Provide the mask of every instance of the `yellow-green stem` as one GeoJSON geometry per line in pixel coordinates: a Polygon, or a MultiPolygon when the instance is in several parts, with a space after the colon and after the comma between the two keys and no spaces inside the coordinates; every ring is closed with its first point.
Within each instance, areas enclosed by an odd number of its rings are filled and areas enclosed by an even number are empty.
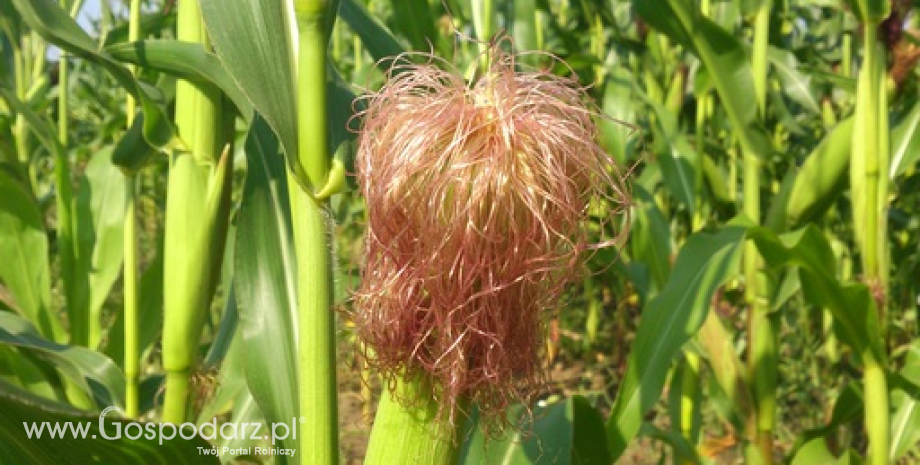
{"type": "Polygon", "coordinates": [[[680,428],[682,436],[687,440],[689,444],[696,444],[697,440],[694,434],[694,421],[698,411],[698,404],[700,389],[700,372],[701,360],[699,354],[689,350],[685,352],[685,363],[681,384],[680,421],[680,428]]]}
{"type": "Polygon", "coordinates": [[[125,413],[127,417],[134,418],[138,416],[139,410],[138,384],[140,372],[140,359],[138,343],[138,322],[139,316],[138,307],[138,284],[137,273],[138,267],[137,244],[136,197],[135,175],[126,175],[126,208],[124,222],[124,297],[125,301],[124,328],[124,349],[125,393],[125,413]]]}
{"type": "MultiPolygon", "coordinates": [[[[126,209],[124,215],[123,244],[124,255],[123,272],[124,312],[124,351],[125,389],[125,415],[129,418],[136,418],[139,414],[139,404],[138,385],[140,373],[140,360],[138,336],[139,306],[138,275],[138,235],[136,211],[136,173],[125,173],[126,209]]],[[[140,0],[131,0],[129,18],[129,41],[136,41],[140,39],[140,0]]],[[[126,125],[130,129],[136,110],[136,103],[133,97],[128,94],[126,104],[126,125]]],[[[132,66],[132,72],[136,72],[136,68],[132,66]]]]}
{"type": "MultiPolygon", "coordinates": [[[[884,2],[860,2],[860,12],[863,20],[864,58],[858,81],[856,115],[857,120],[850,162],[854,220],[856,224],[857,240],[862,257],[863,275],[876,300],[882,326],[877,333],[870,336],[877,339],[878,346],[883,347],[885,314],[888,274],[888,251],[886,211],[888,199],[889,137],[885,59],[884,49],[878,41],[878,25],[884,17],[884,2]]],[[[883,355],[863,354],[865,368],[865,419],[869,445],[868,463],[875,465],[889,462],[890,433],[889,428],[890,417],[886,375],[886,363],[883,355]]]]}
{"type": "Polygon", "coordinates": [[[863,65],[867,71],[867,108],[872,116],[866,119],[865,134],[867,150],[864,151],[865,175],[864,191],[866,196],[864,205],[865,219],[865,243],[862,251],[864,270],[867,282],[874,285],[880,277],[878,245],[880,220],[877,205],[881,199],[878,198],[881,171],[880,166],[880,132],[878,122],[880,93],[885,92],[880,87],[880,80],[883,79],[880,62],[881,55],[877,41],[877,28],[872,24],[867,24],[864,28],[865,46],[865,56],[863,65]]]}
{"type": "MultiPolygon", "coordinates": [[[[764,275],[762,260],[755,245],[750,241],[744,248],[745,297],[749,310],[749,327],[750,349],[748,361],[754,396],[757,431],[754,440],[764,463],[773,463],[773,434],[776,412],[776,390],[778,374],[776,350],[776,333],[769,315],[769,282],[764,275]]],[[[767,58],[772,0],[765,0],[755,14],[752,60],[752,69],[754,88],[759,118],[765,118],[768,80],[768,62],[767,58]]],[[[760,173],[762,161],[750,147],[743,147],[744,213],[755,223],[760,224],[760,173]]]]}
{"type": "Polygon", "coordinates": [[[494,8],[494,0],[475,0],[473,4],[473,13],[476,19],[475,24],[479,28],[478,33],[480,56],[480,69],[483,73],[488,72],[490,60],[490,43],[493,34],[494,8]]]}
{"type": "Polygon", "coordinates": [[[755,96],[758,109],[762,118],[765,113],[768,77],[767,69],[768,65],[767,56],[767,52],[769,45],[770,16],[772,8],[772,0],[764,0],[755,15],[754,26],[754,38],[752,54],[752,68],[755,96]]]}
{"type": "Polygon", "coordinates": [[[178,425],[186,421],[190,393],[191,379],[190,381],[191,370],[171,370],[166,372],[165,391],[165,398],[162,418],[163,422],[178,425]]]}
{"type": "Polygon", "coordinates": [[[298,339],[299,351],[298,360],[300,417],[308,421],[299,425],[301,464],[335,464],[339,461],[338,440],[337,391],[335,356],[335,317],[331,309],[332,283],[330,252],[327,242],[330,233],[327,224],[328,213],[324,206],[299,189],[294,189],[290,195],[298,274],[298,339]]]}
{"type": "MultiPolygon", "coordinates": [[[[339,461],[335,336],[335,316],[332,310],[332,286],[329,216],[326,203],[301,190],[296,182],[291,182],[290,201],[298,276],[298,372],[300,417],[308,419],[299,428],[301,464],[335,464],[339,461]]],[[[327,48],[325,30],[328,3],[323,0],[296,0],[294,4],[297,20],[299,41],[297,63],[298,162],[314,191],[323,187],[328,176],[330,163],[327,142],[327,111],[326,78],[327,48]]]]}
{"type": "Polygon", "coordinates": [[[888,391],[885,367],[873,359],[867,357],[864,370],[866,428],[869,438],[868,465],[884,465],[889,463],[890,420],[888,391]]]}

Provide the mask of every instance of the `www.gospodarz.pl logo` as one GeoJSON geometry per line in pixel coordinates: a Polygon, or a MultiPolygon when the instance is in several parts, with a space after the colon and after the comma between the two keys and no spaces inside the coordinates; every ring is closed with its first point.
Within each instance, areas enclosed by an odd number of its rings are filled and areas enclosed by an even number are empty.
{"type": "MultiPolygon", "coordinates": [[[[275,445],[277,441],[287,439],[296,440],[298,418],[292,418],[290,423],[272,423],[270,428],[263,429],[263,424],[258,422],[237,424],[228,422],[218,425],[216,418],[199,426],[189,421],[178,426],[171,423],[146,423],[115,421],[105,422],[105,418],[111,411],[122,412],[118,407],[111,406],[104,409],[99,415],[97,427],[102,439],[111,440],[129,439],[136,440],[143,438],[147,440],[156,440],[160,444],[178,437],[189,441],[197,436],[212,442],[219,437],[225,441],[238,440],[250,440],[254,441],[271,440],[271,444],[275,445]]],[[[36,423],[22,422],[29,439],[40,439],[44,434],[53,439],[62,438],[98,439],[97,434],[92,434],[92,422],[44,422],[36,423]]],[[[294,455],[294,449],[266,448],[267,455],[294,455]]],[[[212,449],[198,448],[203,450],[206,455],[212,449]]],[[[306,418],[300,417],[299,422],[304,423],[306,418]]]]}

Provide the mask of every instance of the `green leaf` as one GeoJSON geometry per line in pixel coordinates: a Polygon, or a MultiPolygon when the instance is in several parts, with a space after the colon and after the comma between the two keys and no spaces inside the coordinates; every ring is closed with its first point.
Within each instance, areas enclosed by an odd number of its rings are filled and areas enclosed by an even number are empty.
{"type": "Polygon", "coordinates": [[[362,42],[381,70],[386,71],[392,63],[391,59],[405,52],[403,48],[389,30],[368,12],[362,1],[355,0],[341,0],[339,11],[340,16],[362,40],[362,42]]]}
{"type": "Polygon", "coordinates": [[[510,432],[498,438],[486,438],[481,428],[475,427],[479,415],[474,412],[470,423],[474,429],[472,435],[464,445],[458,463],[470,465],[488,464],[493,465],[518,465],[544,463],[565,464],[572,464],[574,408],[572,398],[564,401],[533,407],[532,416],[521,406],[517,405],[508,410],[508,418],[521,428],[510,428],[510,432]]]}
{"type": "Polygon", "coordinates": [[[246,142],[246,153],[249,167],[237,226],[240,239],[237,243],[235,278],[243,340],[246,344],[245,363],[247,380],[250,391],[269,422],[287,422],[294,411],[298,413],[297,343],[293,330],[297,320],[296,266],[294,254],[285,170],[279,153],[281,148],[265,121],[256,116],[246,142]]]}
{"type": "Polygon", "coordinates": [[[668,223],[652,197],[639,186],[636,193],[637,201],[635,211],[634,222],[630,232],[631,239],[629,243],[631,250],[631,257],[633,261],[640,261],[648,266],[654,283],[654,292],[661,289],[667,280],[671,267],[671,239],[668,223]]]}
{"type": "MultiPolygon", "coordinates": [[[[88,293],[85,301],[76,303],[86,306],[86,311],[93,321],[101,321],[103,305],[122,270],[124,217],[126,201],[125,177],[120,170],[111,163],[111,146],[97,153],[87,165],[80,183],[80,188],[76,198],[76,213],[75,217],[78,247],[81,253],[78,257],[76,274],[85,279],[88,293]]],[[[90,347],[94,347],[100,341],[90,341],[90,347]]]]}
{"type": "Polygon", "coordinates": [[[855,118],[848,118],[836,126],[821,141],[798,170],[795,176],[785,209],[787,223],[793,228],[803,225],[819,217],[836,201],[846,184],[855,118]]]}
{"type": "Polygon", "coordinates": [[[792,52],[771,46],[767,53],[767,58],[777,75],[782,86],[783,91],[794,101],[815,115],[820,114],[821,109],[811,82],[811,76],[801,71],[798,60],[792,52]]]}
{"type": "Polygon", "coordinates": [[[656,152],[661,155],[658,159],[665,183],[673,196],[678,200],[692,213],[696,206],[696,185],[697,181],[696,168],[699,158],[698,154],[688,142],[684,133],[679,130],[676,117],[659,103],[647,100],[657,117],[654,129],[656,144],[656,152]]]}
{"type": "Polygon", "coordinates": [[[66,150],[57,137],[56,130],[53,124],[43,115],[41,115],[32,109],[27,103],[20,100],[15,96],[10,89],[0,86],[0,95],[12,109],[26,120],[31,131],[36,137],[45,149],[55,156],[56,160],[66,150]]]}
{"type": "Polygon", "coordinates": [[[66,385],[62,388],[60,379],[51,367],[44,361],[33,356],[27,351],[21,351],[14,346],[0,344],[0,379],[10,383],[40,397],[57,401],[68,402],[68,394],[78,401],[86,401],[88,398],[72,391],[68,393],[66,385]]]}
{"type": "Polygon", "coordinates": [[[17,310],[32,322],[46,338],[53,339],[62,331],[60,323],[50,307],[51,299],[50,271],[48,261],[48,239],[44,229],[41,213],[29,193],[15,180],[4,172],[0,170],[0,257],[3,257],[3,266],[0,266],[0,280],[7,288],[15,301],[17,310]]]}
{"type": "Polygon", "coordinates": [[[112,163],[124,170],[126,174],[130,175],[138,171],[149,163],[157,152],[157,150],[149,144],[143,136],[144,116],[142,112],[138,112],[131,125],[124,133],[118,141],[115,146],[112,153],[112,163]]]}
{"type": "Polygon", "coordinates": [[[417,51],[428,51],[433,44],[437,44],[438,35],[436,30],[434,18],[428,0],[390,0],[393,9],[394,25],[400,32],[408,38],[413,49],[417,51]]]}
{"type": "MultiPolygon", "coordinates": [[[[513,3],[513,19],[511,27],[512,36],[514,40],[514,46],[517,51],[530,51],[538,49],[537,32],[538,25],[536,21],[536,17],[541,11],[537,9],[536,0],[515,0],[513,3]]],[[[537,57],[530,55],[530,64],[533,64],[533,58],[537,57]]]]}
{"type": "Polygon", "coordinates": [[[0,444],[0,456],[11,463],[28,464],[51,463],[134,464],[140,463],[170,465],[193,464],[215,464],[220,463],[216,456],[201,454],[200,449],[213,450],[208,442],[197,436],[190,440],[182,439],[177,433],[174,439],[161,439],[171,433],[170,427],[165,427],[115,418],[116,413],[110,413],[100,422],[100,414],[81,412],[63,404],[46,400],[0,381],[0,433],[5,438],[0,444]],[[70,429],[59,437],[52,437],[49,428],[57,427],[66,428],[69,422],[70,429]],[[43,426],[44,430],[40,437],[34,432],[31,438],[27,431],[30,426],[38,427],[43,426]],[[72,431],[83,427],[86,435],[77,437],[72,431]],[[141,433],[140,438],[134,439],[128,438],[141,433]],[[162,427],[165,434],[157,434],[162,427]]]}
{"type": "MultiPolygon", "coordinates": [[[[891,404],[894,411],[891,420],[891,454],[889,458],[892,463],[899,461],[908,453],[920,449],[920,396],[915,390],[894,384],[891,396],[891,404]]],[[[920,386],[920,339],[915,339],[909,346],[904,365],[900,372],[900,377],[916,386],[920,386]]]]}
{"type": "Polygon", "coordinates": [[[108,71],[131,95],[140,101],[145,117],[144,136],[150,144],[156,147],[163,147],[171,140],[173,133],[167,117],[160,93],[153,87],[136,80],[130,70],[107,54],[98,50],[96,42],[54,1],[11,0],[26,23],[48,41],[77,56],[98,64],[108,71]]]}
{"type": "Polygon", "coordinates": [[[7,344],[29,352],[55,366],[59,372],[92,398],[100,409],[109,406],[122,406],[125,382],[123,374],[111,360],[98,352],[81,347],[56,344],[41,337],[27,321],[9,312],[0,312],[0,343],[7,344]]]}
{"type": "Polygon", "coordinates": [[[609,465],[612,461],[607,445],[603,418],[585,397],[575,396],[547,405],[539,405],[533,409],[532,418],[519,404],[509,411],[509,419],[520,426],[498,438],[486,438],[481,429],[476,427],[477,412],[473,412],[473,419],[470,426],[476,429],[463,446],[459,463],[473,465],[486,464],[507,465],[547,463],[581,465],[609,465]]]}
{"type": "Polygon", "coordinates": [[[638,433],[645,414],[659,400],[671,362],[684,344],[699,330],[708,312],[712,296],[718,287],[730,277],[737,274],[745,228],[729,226],[713,234],[697,232],[688,238],[678,255],[669,279],[664,288],[645,308],[628,360],[627,370],[607,423],[607,435],[613,458],[619,458],[628,444],[638,433]]]}
{"type": "Polygon", "coordinates": [[[908,115],[907,114],[891,132],[891,161],[889,174],[892,179],[899,175],[903,174],[907,169],[915,165],[920,155],[920,103],[916,103],[908,115]]]}
{"type": "MultiPolygon", "coordinates": [[[[156,255],[141,277],[139,287],[140,303],[138,329],[138,346],[143,358],[159,341],[163,323],[163,265],[162,240],[158,240],[156,255]]],[[[105,353],[123,367],[124,333],[124,312],[120,311],[109,331],[105,353]]]]}
{"type": "Polygon", "coordinates": [[[201,44],[174,40],[149,40],[131,43],[122,43],[109,46],[105,50],[115,58],[178,77],[199,85],[214,85],[226,94],[234,104],[246,122],[251,122],[253,110],[252,105],[225,68],[223,64],[214,54],[207,52],[201,44]]]}
{"type": "Polygon", "coordinates": [[[694,52],[706,68],[710,80],[716,89],[745,153],[752,155],[765,156],[769,141],[764,139],[753,124],[756,112],[753,78],[748,55],[741,41],[734,35],[700,13],[698,3],[687,0],[667,0],[656,2],[632,0],[637,13],[651,25],[694,52]]]}
{"type": "Polygon", "coordinates": [[[716,88],[734,124],[741,124],[735,129],[742,132],[744,127],[753,121],[756,113],[752,75],[748,55],[739,39],[700,13],[698,3],[685,0],[668,0],[656,2],[633,0],[633,4],[638,14],[652,26],[664,33],[681,44],[693,50],[707,68],[709,78],[716,88]]]}
{"type": "MultiPolygon", "coordinates": [[[[680,432],[674,429],[664,430],[658,428],[653,425],[647,423],[642,426],[640,434],[666,443],[671,446],[674,452],[674,456],[690,462],[688,463],[700,464],[701,460],[695,448],[682,436],[680,432]]],[[[680,463],[687,463],[684,460],[680,463]]]]}
{"type": "Polygon", "coordinates": [[[588,400],[581,396],[575,396],[566,401],[571,403],[574,417],[573,424],[572,465],[606,465],[612,463],[612,460],[606,438],[605,424],[599,411],[591,405],[588,400]]]}
{"type": "Polygon", "coordinates": [[[631,154],[631,150],[634,144],[630,140],[630,136],[634,133],[634,129],[626,124],[636,120],[635,106],[633,102],[633,97],[635,82],[631,72],[624,67],[616,66],[610,73],[605,82],[602,104],[603,113],[610,118],[601,118],[599,121],[600,141],[605,150],[609,153],[622,165],[626,165],[626,161],[631,154]]]}
{"type": "Polygon", "coordinates": [[[835,331],[840,339],[851,346],[862,360],[869,356],[880,362],[886,359],[881,340],[881,333],[874,301],[865,285],[839,282],[836,278],[837,269],[832,249],[821,231],[812,224],[805,228],[779,236],[765,228],[754,228],[749,231],[749,237],[755,241],[766,263],[771,267],[798,266],[801,284],[805,298],[814,305],[828,309],[833,313],[835,331]]]}
{"type": "Polygon", "coordinates": [[[215,50],[229,73],[278,137],[291,169],[307,188],[308,180],[297,162],[297,136],[296,93],[293,66],[294,54],[291,41],[290,20],[287,15],[286,3],[273,0],[200,0],[201,11],[215,50]]]}
{"type": "Polygon", "coordinates": [[[802,431],[796,439],[788,456],[795,457],[800,449],[813,440],[837,434],[840,428],[852,423],[860,418],[863,414],[863,396],[860,385],[856,382],[846,385],[837,397],[834,404],[830,420],[823,426],[802,431]]]}
{"type": "Polygon", "coordinates": [[[828,448],[827,439],[823,437],[819,437],[811,440],[802,447],[794,457],[791,462],[792,465],[845,465],[862,463],[854,452],[848,451],[843,454],[839,457],[833,455],[828,448]]]}

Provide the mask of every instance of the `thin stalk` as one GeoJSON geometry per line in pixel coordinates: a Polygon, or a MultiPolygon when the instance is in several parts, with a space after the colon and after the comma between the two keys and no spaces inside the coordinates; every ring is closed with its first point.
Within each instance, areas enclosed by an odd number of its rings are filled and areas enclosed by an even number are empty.
{"type": "Polygon", "coordinates": [[[420,378],[412,379],[401,378],[396,381],[395,396],[387,388],[383,391],[365,459],[365,465],[416,464],[437,465],[447,465],[456,464],[458,457],[457,442],[454,431],[447,431],[439,429],[435,420],[439,405],[427,382],[420,378]],[[408,399],[409,405],[401,404],[398,399],[408,399]]]}
{"type": "Polygon", "coordinates": [[[884,238],[885,224],[881,217],[881,212],[884,208],[885,198],[881,196],[882,161],[885,157],[882,151],[882,135],[878,121],[882,111],[888,111],[881,104],[885,91],[882,81],[884,74],[882,66],[883,55],[877,42],[877,28],[868,23],[865,27],[865,51],[864,66],[867,72],[867,81],[866,105],[872,116],[865,127],[866,149],[864,153],[865,173],[864,190],[866,194],[865,209],[865,246],[862,252],[865,277],[870,286],[879,284],[887,272],[880,267],[883,260],[879,241],[884,238]]]}
{"type": "MultiPolygon", "coordinates": [[[[124,311],[124,354],[125,388],[125,413],[128,418],[136,418],[139,413],[139,403],[138,384],[140,372],[139,335],[138,325],[139,317],[138,266],[138,237],[136,203],[136,173],[125,173],[126,189],[126,208],[124,216],[123,241],[124,254],[123,273],[124,311]]],[[[140,39],[140,0],[131,0],[129,18],[129,41],[136,41],[140,39]]],[[[136,101],[128,94],[126,105],[126,126],[130,129],[136,110],[136,101]]],[[[136,73],[136,68],[132,67],[132,72],[136,73]]]]}
{"type": "MultiPolygon", "coordinates": [[[[885,60],[884,48],[878,41],[878,26],[885,15],[874,9],[884,5],[876,2],[871,5],[863,3],[860,8],[863,15],[864,58],[858,81],[856,113],[857,122],[850,161],[854,219],[856,223],[857,241],[861,252],[864,278],[876,300],[880,320],[883,324],[878,333],[873,335],[879,346],[884,347],[885,312],[889,267],[886,212],[888,199],[889,137],[885,60]]],[[[873,465],[888,463],[890,442],[889,423],[890,419],[885,360],[871,354],[863,356],[865,367],[865,419],[869,445],[868,463],[873,465]]]]}
{"type": "MultiPolygon", "coordinates": [[[[765,464],[773,463],[773,435],[776,413],[777,364],[776,331],[769,315],[769,283],[764,274],[763,263],[755,244],[750,242],[745,245],[744,255],[745,295],[750,311],[749,329],[750,347],[748,362],[753,388],[757,429],[754,440],[765,464]]],[[[763,1],[755,16],[752,68],[755,98],[761,120],[765,119],[768,78],[768,63],[767,58],[772,0],[763,1]]],[[[762,162],[756,153],[745,149],[743,155],[744,213],[753,221],[759,225],[761,216],[760,201],[760,174],[762,162]]]]}
{"type": "Polygon", "coordinates": [[[335,334],[335,318],[331,309],[332,279],[330,253],[327,241],[330,232],[327,225],[328,210],[300,189],[294,189],[290,196],[298,275],[298,337],[299,415],[309,421],[299,424],[300,450],[302,454],[301,464],[335,464],[339,461],[335,334]]]}
{"type": "Polygon", "coordinates": [[[886,375],[886,369],[872,357],[867,357],[864,370],[865,396],[865,415],[866,429],[869,437],[868,460],[868,465],[884,465],[889,463],[890,420],[888,390],[886,375]]]}
{"type": "Polygon", "coordinates": [[[138,325],[139,317],[138,263],[137,244],[138,237],[136,213],[136,175],[130,173],[126,178],[126,207],[124,221],[124,289],[124,360],[125,382],[125,415],[129,418],[136,418],[139,414],[139,389],[138,385],[140,372],[139,335],[138,325]]]}
{"type": "Polygon", "coordinates": [[[697,440],[694,434],[694,421],[697,415],[698,409],[700,374],[701,360],[699,354],[689,350],[685,352],[685,364],[681,380],[680,417],[680,431],[682,436],[691,444],[696,444],[697,440]]]}
{"type": "Polygon", "coordinates": [[[479,66],[482,73],[488,72],[490,60],[490,50],[492,37],[494,32],[493,25],[495,14],[494,0],[477,0],[473,2],[474,24],[477,28],[479,42],[480,60],[479,66]]]}
{"type": "Polygon", "coordinates": [[[752,56],[752,69],[755,97],[761,117],[765,115],[768,79],[767,66],[768,68],[767,54],[769,43],[770,16],[772,8],[772,0],[764,0],[756,13],[754,23],[754,38],[752,56]]]}
{"type": "MultiPolygon", "coordinates": [[[[328,243],[330,232],[326,202],[317,199],[300,189],[293,189],[290,199],[298,276],[298,371],[300,417],[309,419],[299,429],[301,460],[302,464],[334,464],[339,462],[335,334],[335,318],[331,307],[333,291],[330,248],[328,243]]],[[[299,91],[297,102],[298,122],[298,162],[314,190],[318,191],[326,183],[330,164],[327,142],[327,114],[326,77],[327,49],[325,30],[327,6],[326,0],[298,0],[294,3],[298,28],[297,87],[299,91]]],[[[300,186],[292,181],[291,186],[300,186]]]]}

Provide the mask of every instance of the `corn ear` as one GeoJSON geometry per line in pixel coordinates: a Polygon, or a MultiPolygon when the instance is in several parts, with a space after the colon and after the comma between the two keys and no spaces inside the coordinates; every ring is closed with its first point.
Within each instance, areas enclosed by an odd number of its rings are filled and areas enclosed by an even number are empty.
{"type": "MultiPolygon", "coordinates": [[[[166,373],[166,397],[163,416],[164,422],[181,423],[187,417],[186,408],[189,399],[189,377],[196,361],[199,336],[219,278],[226,236],[230,205],[232,158],[224,142],[228,133],[227,122],[223,117],[224,109],[222,93],[215,87],[197,87],[183,81],[176,84],[176,126],[186,150],[179,150],[172,155],[168,184],[164,256],[164,311],[163,362],[166,373]]],[[[178,39],[209,45],[197,2],[180,2],[178,39]]]]}
{"type": "Polygon", "coordinates": [[[165,247],[163,362],[167,377],[167,394],[164,421],[176,423],[184,421],[184,411],[188,396],[188,378],[198,355],[198,340],[220,273],[229,215],[232,166],[232,158],[227,150],[215,167],[201,166],[187,153],[175,156],[170,171],[168,187],[165,247]]]}

